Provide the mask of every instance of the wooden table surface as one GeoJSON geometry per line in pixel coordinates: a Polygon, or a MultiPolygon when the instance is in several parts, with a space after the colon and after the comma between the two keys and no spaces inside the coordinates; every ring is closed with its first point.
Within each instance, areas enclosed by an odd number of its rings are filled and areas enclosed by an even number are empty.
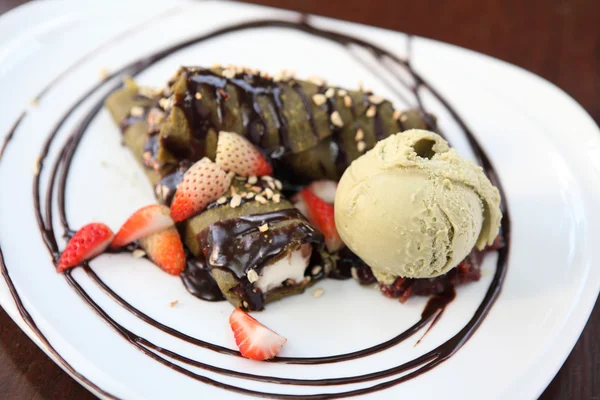
{"type": "MultiPolygon", "coordinates": [[[[256,3],[329,16],[383,27],[441,40],[481,52],[523,67],[553,82],[572,96],[592,115],[596,122],[600,123],[600,2],[596,0],[557,0],[501,1],[457,0],[444,2],[436,0],[401,1],[393,0],[260,0],[256,3]]],[[[59,368],[17,327],[0,307],[0,399],[90,399],[94,397],[59,368]]],[[[564,365],[540,399],[547,400],[568,400],[600,399],[600,302],[597,302],[592,315],[581,337],[564,365]]],[[[27,1],[23,0],[0,0],[0,14],[27,1]]]]}

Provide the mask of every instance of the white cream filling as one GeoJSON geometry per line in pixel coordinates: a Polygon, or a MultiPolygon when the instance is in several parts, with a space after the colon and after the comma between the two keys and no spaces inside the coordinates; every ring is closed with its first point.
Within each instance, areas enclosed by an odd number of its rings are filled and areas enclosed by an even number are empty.
{"type": "Polygon", "coordinates": [[[311,245],[305,244],[295,251],[288,253],[288,255],[271,264],[264,267],[258,278],[253,285],[258,288],[264,293],[281,286],[284,281],[290,279],[297,283],[301,282],[304,278],[304,273],[309,264],[312,251],[311,245]]]}

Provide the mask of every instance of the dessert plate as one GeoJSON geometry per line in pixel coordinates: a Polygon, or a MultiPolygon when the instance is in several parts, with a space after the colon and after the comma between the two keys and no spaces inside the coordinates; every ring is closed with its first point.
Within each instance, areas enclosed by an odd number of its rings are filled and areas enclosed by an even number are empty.
{"type": "Polygon", "coordinates": [[[0,84],[2,111],[0,115],[0,265],[0,303],[22,329],[67,372],[101,398],[148,399],[202,397],[234,398],[259,395],[275,398],[337,398],[350,396],[479,399],[534,399],[541,393],[567,357],[588,318],[600,288],[599,252],[591,240],[600,236],[600,186],[600,138],[597,126],[578,104],[553,85],[517,67],[451,45],[376,28],[278,10],[234,3],[133,1],[103,4],[70,0],[29,3],[0,17],[0,84]],[[488,157],[503,188],[505,206],[504,233],[509,246],[501,257],[487,256],[481,281],[458,288],[456,297],[425,336],[424,330],[380,351],[327,363],[305,361],[368,349],[391,340],[418,321],[428,299],[414,297],[402,305],[354,282],[327,280],[317,284],[324,294],[315,298],[310,291],[272,304],[256,318],[289,339],[280,356],[305,359],[303,363],[253,362],[221,350],[236,348],[228,323],[231,304],[204,302],[188,294],[177,277],[168,276],[146,260],[123,254],[106,254],[64,276],[55,273],[50,248],[64,248],[63,226],[76,228],[95,219],[116,228],[137,208],[155,201],[150,185],[128,150],[120,145],[120,134],[101,104],[104,97],[118,86],[123,74],[134,73],[141,84],[160,86],[180,64],[209,66],[214,63],[245,65],[273,72],[291,68],[300,76],[320,75],[336,85],[352,87],[359,81],[403,108],[421,104],[436,115],[443,134],[464,156],[481,162],[480,146],[488,157]]]}

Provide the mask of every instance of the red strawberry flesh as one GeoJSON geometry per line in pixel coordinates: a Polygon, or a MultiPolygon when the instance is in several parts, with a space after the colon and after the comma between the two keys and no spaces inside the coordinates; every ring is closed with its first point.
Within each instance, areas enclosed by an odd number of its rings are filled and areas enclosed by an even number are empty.
{"type": "Polygon", "coordinates": [[[343,247],[343,242],[342,242],[335,225],[334,212],[334,206],[324,201],[308,189],[304,189],[299,193],[304,202],[307,215],[306,215],[310,222],[314,224],[316,228],[322,232],[325,237],[325,241],[327,248],[330,252],[335,252],[343,247]]]}
{"type": "Polygon", "coordinates": [[[170,216],[170,210],[167,206],[155,204],[147,206],[141,208],[132,215],[124,224],[115,236],[111,245],[113,249],[119,248],[139,239],[164,230],[174,225],[174,222],[170,216]]]}
{"type": "Polygon", "coordinates": [[[234,335],[235,341],[242,355],[247,358],[260,361],[272,358],[276,356],[287,341],[287,339],[272,331],[245,312],[239,309],[235,309],[229,319],[230,325],[234,335]]]}
{"type": "Polygon", "coordinates": [[[165,230],[140,239],[139,244],[146,252],[149,258],[157,265],[166,272],[172,275],[178,275],[185,269],[186,263],[186,259],[183,244],[179,234],[175,226],[165,230]]]}
{"type": "Polygon", "coordinates": [[[78,266],[85,261],[92,259],[106,250],[113,239],[114,235],[110,228],[104,224],[100,223],[91,223],[84,226],[70,239],[61,255],[57,264],[57,272],[63,272],[68,269],[78,266]]]}

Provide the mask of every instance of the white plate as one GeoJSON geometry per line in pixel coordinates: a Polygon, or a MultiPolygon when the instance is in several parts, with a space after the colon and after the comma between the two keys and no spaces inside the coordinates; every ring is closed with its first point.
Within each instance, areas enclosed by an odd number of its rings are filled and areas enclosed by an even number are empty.
{"type": "MultiPolygon", "coordinates": [[[[374,398],[533,399],[541,393],[570,352],[590,313],[600,287],[599,252],[591,239],[600,237],[599,191],[600,145],[598,128],[580,106],[556,87],[523,70],[482,55],[430,40],[413,38],[411,65],[449,99],[474,133],[496,167],[504,189],[513,224],[508,271],[500,296],[474,336],[451,358],[422,376],[370,395],[374,398]]],[[[98,395],[131,399],[198,398],[238,398],[237,394],[201,382],[151,359],[107,324],[54,269],[36,223],[32,194],[33,172],[45,138],[76,100],[98,83],[101,67],[113,72],[136,59],[184,39],[240,22],[265,18],[298,21],[298,14],[234,3],[204,2],[168,4],[150,1],[103,3],[71,1],[32,2],[0,17],[0,138],[6,136],[15,122],[22,117],[0,161],[0,242],[8,274],[0,285],[0,303],[25,332],[60,365],[98,395]],[[52,81],[52,85],[35,106],[29,103],[52,81]],[[11,294],[6,283],[11,281],[16,292],[11,294]]],[[[289,339],[281,356],[321,356],[360,349],[389,339],[418,319],[426,300],[414,298],[403,306],[353,282],[326,281],[318,284],[326,293],[317,300],[308,292],[270,305],[257,318],[289,339]]],[[[144,70],[137,78],[145,84],[162,85],[180,64],[210,65],[216,62],[246,65],[268,70],[295,69],[299,76],[321,75],[337,85],[354,87],[358,79],[403,107],[403,99],[379,78],[375,60],[360,47],[353,51],[368,63],[366,67],[343,46],[288,28],[270,28],[238,32],[183,49],[144,70]]],[[[253,374],[310,379],[358,375],[389,368],[428,352],[456,334],[469,320],[485,294],[494,274],[494,256],[487,258],[481,282],[458,288],[457,299],[450,304],[439,322],[416,347],[417,336],[378,354],[342,363],[309,366],[253,362],[203,349],[148,325],[105,295],[81,268],[73,272],[73,279],[119,324],[159,346],[214,366],[253,374]]],[[[77,227],[92,220],[102,220],[115,229],[136,208],[154,201],[152,190],[132,156],[120,144],[119,132],[103,109],[85,132],[69,173],[65,205],[70,226],[77,227]]],[[[232,307],[227,303],[206,303],[189,296],[177,278],[167,276],[148,262],[123,255],[101,255],[91,267],[117,293],[151,317],[186,334],[230,348],[235,347],[227,320],[232,307]]],[[[235,386],[281,394],[335,393],[372,386],[398,376],[361,383],[324,387],[281,385],[230,377],[175,361],[182,369],[235,386]]],[[[308,23],[361,38],[406,58],[407,36],[399,33],[312,16],[308,23]]],[[[42,206],[51,168],[62,145],[97,100],[110,89],[115,80],[103,85],[66,120],[51,144],[41,173],[42,206]]],[[[467,157],[474,157],[461,129],[433,97],[424,93],[425,106],[438,115],[440,126],[454,145],[467,157]]],[[[55,229],[62,234],[57,208],[53,202],[55,229]]]]}

